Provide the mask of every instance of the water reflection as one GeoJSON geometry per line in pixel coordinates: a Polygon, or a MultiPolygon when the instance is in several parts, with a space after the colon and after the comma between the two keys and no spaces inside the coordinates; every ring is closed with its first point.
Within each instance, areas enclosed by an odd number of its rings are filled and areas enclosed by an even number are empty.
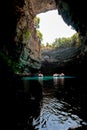
{"type": "Polygon", "coordinates": [[[32,80],[32,79],[23,80],[24,86],[24,103],[18,108],[20,108],[18,112],[19,118],[17,125],[21,127],[22,128],[24,127],[25,130],[68,130],[71,126],[71,128],[75,127],[79,127],[85,125],[87,125],[87,122],[79,115],[79,111],[82,110],[80,101],[81,103],[80,90],[78,94],[76,88],[76,87],[78,83],[76,85],[76,80],[72,79],[67,79],[63,77],[39,77],[37,78],[32,80]],[[20,110],[22,110],[21,112],[20,114],[20,110]]]}
{"type": "Polygon", "coordinates": [[[58,82],[58,78],[57,77],[53,77],[53,81],[55,88],[57,86],[58,82]]]}
{"type": "Polygon", "coordinates": [[[64,86],[64,77],[61,77],[60,81],[61,79],[61,85],[64,86]]]}
{"type": "Polygon", "coordinates": [[[66,103],[61,101],[61,102],[55,98],[54,98],[47,97],[43,99],[43,103],[41,109],[40,115],[39,117],[39,121],[37,118],[33,120],[33,127],[34,125],[35,129],[42,130],[68,130],[68,128],[72,127],[76,127],[81,126],[82,119],[80,119],[77,115],[73,114],[72,115],[72,110],[70,105],[66,103]]]}
{"type": "Polygon", "coordinates": [[[62,88],[64,85],[64,77],[53,77],[53,85],[56,87],[58,87],[59,84],[62,88]]]}
{"type": "Polygon", "coordinates": [[[38,77],[38,80],[43,87],[43,77],[38,77]]]}

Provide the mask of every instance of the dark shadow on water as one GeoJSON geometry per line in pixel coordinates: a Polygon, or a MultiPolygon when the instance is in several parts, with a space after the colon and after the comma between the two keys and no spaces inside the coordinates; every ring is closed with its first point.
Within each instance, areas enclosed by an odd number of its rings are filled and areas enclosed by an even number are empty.
{"type": "Polygon", "coordinates": [[[34,130],[34,128],[32,124],[33,120],[33,118],[37,118],[40,114],[40,104],[42,97],[42,90],[41,86],[39,82],[35,80],[31,81],[26,80],[24,81],[23,82],[23,90],[19,89],[16,94],[16,102],[17,100],[16,108],[17,106],[16,111],[16,130],[22,129],[29,130],[34,130]]]}

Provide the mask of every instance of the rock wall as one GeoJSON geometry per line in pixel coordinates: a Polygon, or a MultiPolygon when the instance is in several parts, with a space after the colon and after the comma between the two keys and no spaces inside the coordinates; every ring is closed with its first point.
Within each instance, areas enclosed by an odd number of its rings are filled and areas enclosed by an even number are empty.
{"type": "Polygon", "coordinates": [[[21,38],[22,39],[21,41],[24,46],[20,57],[20,61],[23,67],[26,68],[30,68],[28,67],[39,69],[41,67],[40,58],[40,43],[39,39],[36,34],[36,31],[34,27],[34,17],[39,13],[53,9],[57,8],[56,7],[55,1],[52,0],[48,1],[49,0],[45,1],[37,0],[38,1],[33,0],[29,0],[29,1],[26,0],[23,8],[24,15],[21,16],[18,22],[17,29],[16,40],[17,38],[17,33],[19,36],[18,35],[18,40],[19,42],[21,38]],[[26,37],[27,34],[28,34],[30,35],[26,37]]]}
{"type": "MultiPolygon", "coordinates": [[[[3,8],[4,6],[4,10],[3,12],[1,7],[0,9],[1,15],[1,19],[0,23],[1,27],[0,32],[0,42],[1,40],[0,49],[0,56],[2,60],[1,61],[5,62],[6,65],[13,71],[17,70],[17,71],[21,68],[24,72],[24,68],[30,69],[29,68],[29,67],[39,69],[41,65],[39,58],[40,52],[40,43],[39,39],[36,34],[36,31],[34,27],[34,17],[39,13],[47,11],[56,8],[56,5],[54,0],[48,0],[44,1],[40,0],[20,0],[18,1],[14,0],[13,2],[10,0],[4,4],[4,0],[2,3],[3,8]]],[[[4,69],[3,65],[0,66],[1,70],[2,68],[4,69]]]]}
{"type": "MultiPolygon", "coordinates": [[[[40,51],[39,53],[40,48],[39,44],[39,40],[36,34],[36,31],[34,27],[34,20],[35,14],[33,8],[32,1],[27,1],[25,0],[24,3],[22,10],[22,14],[23,13],[18,21],[16,31],[16,37],[15,35],[16,42],[20,42],[22,43],[19,43],[23,45],[20,57],[20,62],[22,65],[21,67],[30,69],[28,68],[30,67],[35,68],[39,69],[37,68],[40,68],[39,55],[40,51]]],[[[20,12],[20,9],[19,10],[20,12]]]]}
{"type": "Polygon", "coordinates": [[[32,2],[33,7],[35,14],[38,14],[43,12],[47,12],[47,11],[56,9],[56,5],[55,0],[31,0],[32,2]]]}
{"type": "Polygon", "coordinates": [[[84,47],[83,46],[82,50],[83,52],[86,44],[87,46],[87,24],[86,13],[87,11],[86,6],[86,2],[84,2],[77,0],[76,2],[72,0],[73,1],[65,0],[56,0],[57,7],[60,15],[62,16],[64,20],[67,24],[72,26],[79,34],[81,40],[84,47]]]}

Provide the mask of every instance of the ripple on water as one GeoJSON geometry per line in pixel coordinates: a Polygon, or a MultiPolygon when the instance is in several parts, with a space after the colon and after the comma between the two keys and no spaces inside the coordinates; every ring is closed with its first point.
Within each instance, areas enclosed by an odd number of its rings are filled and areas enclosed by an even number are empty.
{"type": "Polygon", "coordinates": [[[55,98],[50,99],[49,97],[47,98],[48,97],[44,98],[42,103],[41,108],[40,116],[38,118],[34,119],[33,120],[33,127],[34,125],[35,129],[42,130],[66,130],[70,128],[71,127],[77,127],[81,126],[81,122],[82,123],[87,125],[87,123],[85,122],[80,118],[76,115],[72,113],[74,111],[71,109],[71,105],[70,105],[67,103],[60,101],[55,98]],[[70,108],[70,112],[69,110],[70,108]]]}

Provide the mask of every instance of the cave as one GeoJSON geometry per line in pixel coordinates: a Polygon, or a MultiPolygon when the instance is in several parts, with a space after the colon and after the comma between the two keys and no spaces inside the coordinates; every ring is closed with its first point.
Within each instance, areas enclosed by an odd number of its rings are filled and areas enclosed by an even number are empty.
{"type": "MultiPolygon", "coordinates": [[[[80,76],[84,74],[84,71],[86,74],[86,69],[87,61],[86,63],[87,51],[87,43],[86,22],[86,12],[85,3],[82,3],[82,4],[79,2],[75,3],[73,2],[57,0],[55,1],[53,0],[42,2],[40,6],[40,0],[38,0],[36,3],[34,0],[29,2],[27,1],[17,2],[14,0],[13,4],[10,0],[5,6],[5,10],[3,13],[1,9],[1,28],[0,35],[1,41],[0,50],[1,63],[0,68],[2,72],[2,76],[4,71],[8,70],[11,72],[15,73],[22,72],[20,73],[26,72],[26,70],[30,71],[35,70],[35,72],[39,70],[41,66],[40,58],[40,45],[38,37],[36,34],[34,26],[34,17],[38,14],[42,12],[46,12],[50,10],[58,9],[59,14],[63,17],[63,20],[68,24],[66,25],[70,25],[78,32],[81,44],[81,48],[79,54],[76,54],[78,55],[74,57],[74,61],[71,57],[71,61],[69,62],[65,59],[66,60],[65,67],[68,68],[72,68],[72,70],[71,75],[72,73],[73,72],[75,72],[75,74],[80,75],[80,76]],[[5,14],[6,11],[7,18],[2,16],[6,15],[5,14]],[[78,6],[78,11],[77,9],[78,6]],[[73,71],[74,70],[75,68],[75,71],[73,71]]],[[[2,2],[2,6],[4,6],[4,2],[2,2]]],[[[68,72],[71,71],[71,69],[69,69],[68,72]]]]}
{"type": "MultiPolygon", "coordinates": [[[[76,2],[72,0],[42,0],[24,0],[18,1],[14,0],[14,1],[9,0],[7,1],[2,1],[1,7],[0,10],[0,15],[1,19],[0,20],[0,27],[1,25],[0,32],[0,42],[1,40],[0,47],[0,73],[1,85],[2,103],[2,107],[4,103],[4,107],[7,110],[3,112],[4,119],[7,124],[7,126],[9,125],[9,129],[13,127],[10,126],[15,122],[14,121],[10,119],[13,118],[14,114],[13,113],[15,105],[15,98],[14,100],[15,94],[15,88],[16,90],[22,85],[20,82],[20,73],[22,74],[23,72],[28,73],[34,73],[38,72],[41,68],[41,62],[39,57],[40,55],[40,49],[38,36],[36,35],[36,31],[34,27],[34,21],[33,21],[36,15],[42,12],[44,12],[55,9],[58,9],[59,13],[67,24],[70,25],[78,32],[81,43],[81,48],[79,53],[74,59],[69,62],[63,63],[64,66],[59,66],[59,70],[63,69],[64,73],[70,74],[72,75],[76,75],[83,79],[85,84],[87,82],[86,77],[87,69],[87,30],[86,5],[86,1],[81,1],[77,0],[76,2]],[[11,125],[10,125],[9,124],[9,120],[10,122],[11,125]],[[8,121],[8,117],[9,115],[9,119],[8,121]],[[3,11],[2,9],[3,6],[3,11]]],[[[83,103],[85,107],[84,110],[86,110],[86,99],[83,103]]]]}
{"type": "MultiPolygon", "coordinates": [[[[41,66],[40,57],[39,59],[40,53],[40,48],[38,36],[36,34],[34,26],[34,17],[38,14],[42,12],[46,12],[50,10],[58,9],[59,14],[63,17],[63,20],[68,24],[66,25],[70,25],[78,32],[81,44],[81,48],[79,54],[78,53],[76,57],[74,57],[74,61],[71,57],[71,61],[65,63],[66,68],[72,68],[72,72],[74,68],[78,74],[79,75],[83,75],[85,71],[86,74],[86,69],[87,61],[86,63],[87,51],[87,40],[86,35],[87,37],[86,28],[87,28],[85,14],[86,10],[85,6],[85,2],[83,3],[81,4],[67,1],[56,1],[48,0],[44,2],[40,2],[42,1],[38,0],[36,3],[34,0],[32,1],[27,1],[17,2],[14,0],[13,4],[11,1],[7,2],[5,6],[3,1],[2,4],[5,8],[5,10],[3,13],[1,9],[1,27],[0,36],[1,40],[0,51],[1,62],[2,64],[0,66],[2,73],[6,71],[5,69],[6,69],[14,73],[18,71],[21,71],[21,73],[26,72],[28,72],[34,70],[39,70],[41,66]],[[5,16],[4,18],[6,12],[7,19],[5,16]],[[82,7],[82,4],[84,8],[80,8],[82,7]],[[80,14],[84,14],[85,15],[80,15],[80,14]],[[77,7],[78,5],[78,9],[77,11],[77,7]]],[[[68,70],[71,71],[71,69],[68,70]]]]}

